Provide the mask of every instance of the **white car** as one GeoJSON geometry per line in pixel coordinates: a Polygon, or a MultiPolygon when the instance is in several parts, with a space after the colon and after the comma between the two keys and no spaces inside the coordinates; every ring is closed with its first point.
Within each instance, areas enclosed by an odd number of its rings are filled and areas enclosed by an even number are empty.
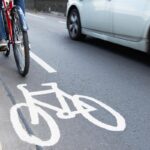
{"type": "Polygon", "coordinates": [[[71,39],[78,40],[87,35],[115,43],[122,45],[139,50],[145,52],[150,52],[150,43],[149,45],[150,39],[150,0],[69,0],[67,4],[67,26],[71,39]]]}

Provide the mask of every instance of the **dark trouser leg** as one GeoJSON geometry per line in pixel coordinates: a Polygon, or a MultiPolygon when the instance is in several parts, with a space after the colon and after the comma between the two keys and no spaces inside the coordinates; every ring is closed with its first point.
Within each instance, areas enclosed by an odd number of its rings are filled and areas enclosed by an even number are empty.
{"type": "Polygon", "coordinates": [[[14,4],[20,6],[24,13],[25,13],[25,5],[24,0],[14,0],[14,4]]]}
{"type": "Polygon", "coordinates": [[[2,0],[0,0],[0,40],[5,39],[6,39],[6,34],[4,25],[3,21],[2,12],[2,0]]]}

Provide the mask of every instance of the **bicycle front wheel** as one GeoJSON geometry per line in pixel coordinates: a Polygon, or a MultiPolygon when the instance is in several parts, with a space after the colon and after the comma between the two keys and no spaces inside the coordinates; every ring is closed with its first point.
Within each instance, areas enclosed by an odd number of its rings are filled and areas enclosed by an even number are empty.
{"type": "Polygon", "coordinates": [[[18,69],[18,73],[19,72],[21,76],[25,77],[28,74],[30,61],[29,50],[30,49],[29,46],[28,34],[27,31],[23,31],[21,22],[20,21],[19,14],[18,16],[17,11],[13,17],[13,30],[14,42],[13,47],[14,55],[16,63],[18,69]]]}

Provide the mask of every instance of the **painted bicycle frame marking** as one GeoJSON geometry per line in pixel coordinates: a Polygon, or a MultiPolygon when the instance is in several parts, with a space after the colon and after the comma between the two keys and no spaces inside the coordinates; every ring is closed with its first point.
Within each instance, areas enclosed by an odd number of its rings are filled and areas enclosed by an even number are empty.
{"type": "Polygon", "coordinates": [[[20,138],[21,140],[31,144],[33,144],[41,146],[52,146],[56,144],[59,141],[60,137],[60,132],[59,128],[57,124],[50,114],[49,114],[43,109],[41,107],[50,109],[51,110],[55,111],[58,118],[63,119],[69,119],[74,118],[79,114],[80,114],[86,119],[98,127],[105,129],[109,131],[124,131],[126,127],[126,123],[124,117],[122,116],[116,111],[109,106],[99,100],[97,100],[91,97],[80,95],[70,95],[62,90],[58,88],[58,87],[57,83],[46,83],[48,84],[43,84],[41,85],[45,87],[45,86],[50,88],[51,89],[40,91],[30,92],[24,87],[28,86],[26,84],[22,84],[17,86],[19,90],[21,90],[25,98],[26,102],[27,103],[22,103],[14,105],[11,109],[10,112],[10,116],[13,127],[17,134],[20,138]],[[21,109],[22,107],[26,107],[29,109],[29,113],[31,117],[31,122],[34,126],[39,124],[39,116],[43,117],[43,118],[46,122],[47,123],[51,133],[51,137],[47,140],[43,140],[33,135],[29,135],[28,133],[23,127],[19,118],[18,109],[21,109]],[[117,125],[115,126],[110,125],[102,122],[97,119],[90,114],[90,112],[97,111],[98,109],[90,105],[85,102],[84,101],[88,101],[93,102],[110,113],[116,120],[117,125]],[[61,106],[61,108],[54,106],[44,102],[39,101],[38,99],[34,98],[34,96],[46,95],[49,94],[55,94],[55,95],[59,102],[61,106]],[[71,110],[65,99],[70,100],[73,104],[76,109],[76,111],[71,111],[71,110]],[[84,100],[83,102],[81,99],[85,99],[84,100]]]}

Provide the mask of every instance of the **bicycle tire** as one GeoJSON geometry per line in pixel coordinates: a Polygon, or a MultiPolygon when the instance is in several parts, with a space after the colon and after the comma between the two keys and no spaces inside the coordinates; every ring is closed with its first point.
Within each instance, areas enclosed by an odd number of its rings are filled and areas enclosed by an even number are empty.
{"type": "MultiPolygon", "coordinates": [[[[18,15],[16,11],[15,14],[13,17],[13,31],[14,41],[15,41],[13,45],[13,47],[14,55],[15,59],[19,74],[24,77],[28,74],[30,65],[30,56],[29,52],[30,50],[29,45],[28,34],[26,30],[25,32],[22,28],[22,25],[20,21],[19,15],[18,15]],[[17,25],[20,31],[18,32],[21,32],[23,39],[22,38],[22,43],[24,48],[23,52],[24,58],[24,62],[20,62],[23,61],[23,60],[20,60],[17,48],[19,47],[17,47],[18,45],[16,43],[16,36],[17,36],[15,32],[16,32],[15,29],[15,28],[17,25]],[[16,24],[15,19],[18,19],[16,24]],[[21,67],[22,63],[24,63],[24,64],[23,68],[22,65],[21,67]],[[14,18],[17,17],[19,18],[14,18]]],[[[21,52],[21,47],[20,50],[21,52]]]]}

